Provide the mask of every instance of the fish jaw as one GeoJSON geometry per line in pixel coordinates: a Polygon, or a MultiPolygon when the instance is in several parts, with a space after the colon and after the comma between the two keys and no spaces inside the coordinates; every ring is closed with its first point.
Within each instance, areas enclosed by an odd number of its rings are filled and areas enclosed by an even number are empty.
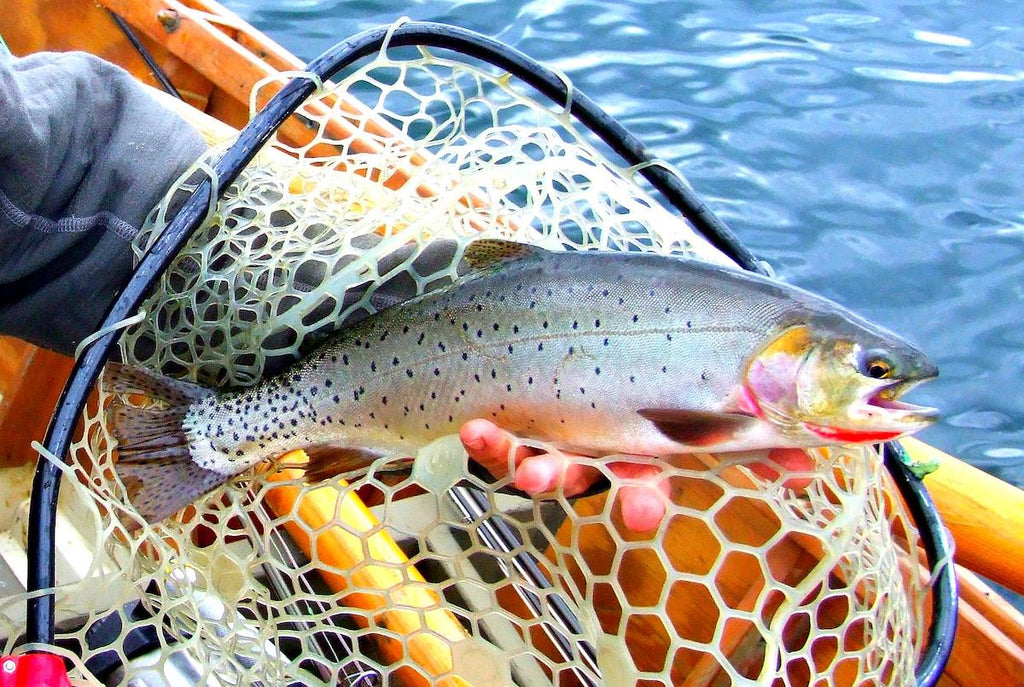
{"type": "Polygon", "coordinates": [[[941,413],[935,408],[908,403],[898,400],[900,396],[919,384],[935,377],[937,373],[919,379],[890,381],[864,394],[859,403],[852,405],[847,412],[847,423],[832,426],[804,421],[803,426],[812,434],[826,440],[841,443],[874,443],[888,441],[913,433],[930,425],[939,419],[941,413]]]}

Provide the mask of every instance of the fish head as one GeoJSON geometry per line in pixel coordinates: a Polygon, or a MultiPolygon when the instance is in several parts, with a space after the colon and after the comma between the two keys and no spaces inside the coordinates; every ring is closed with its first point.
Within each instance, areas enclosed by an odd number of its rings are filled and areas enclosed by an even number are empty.
{"type": "Polygon", "coordinates": [[[774,335],[747,363],[743,389],[749,404],[757,414],[776,424],[788,435],[810,435],[809,439],[823,443],[878,443],[917,431],[938,419],[937,409],[900,402],[899,397],[913,387],[938,375],[938,369],[922,352],[896,335],[866,323],[862,325],[844,320],[836,327],[826,322],[792,324],[774,335]]]}

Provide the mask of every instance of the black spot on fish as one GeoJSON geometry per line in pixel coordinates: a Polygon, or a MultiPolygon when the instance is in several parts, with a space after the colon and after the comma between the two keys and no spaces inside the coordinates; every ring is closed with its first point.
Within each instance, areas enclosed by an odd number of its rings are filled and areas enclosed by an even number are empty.
{"type": "Polygon", "coordinates": [[[596,409],[596,405],[595,402],[591,402],[590,405],[592,409],[596,409]]]}
{"type": "Polygon", "coordinates": [[[388,330],[384,330],[380,336],[378,340],[382,342],[385,341],[387,337],[389,332],[388,330]]]}
{"type": "Polygon", "coordinates": [[[290,423],[292,427],[296,427],[298,424],[298,422],[295,418],[291,419],[290,423]]]}
{"type": "Polygon", "coordinates": [[[629,380],[631,383],[635,383],[636,379],[635,376],[631,375],[629,378],[629,380]]]}
{"type": "Polygon", "coordinates": [[[439,368],[435,367],[433,371],[435,377],[436,376],[440,376],[440,372],[439,368]]]}
{"type": "Polygon", "coordinates": [[[632,319],[633,323],[637,323],[639,318],[637,314],[632,315],[632,319]]]}
{"type": "Polygon", "coordinates": [[[585,395],[585,388],[583,387],[579,387],[579,390],[582,395],[585,395]]]}
{"type": "Polygon", "coordinates": [[[499,323],[495,322],[492,326],[494,331],[499,331],[500,328],[499,323]]]}
{"type": "Polygon", "coordinates": [[[595,367],[595,375],[600,375],[601,373],[600,367],[595,367]]]}
{"type": "Polygon", "coordinates": [[[513,325],[513,332],[514,334],[518,334],[519,333],[519,329],[518,325],[513,325]]]}
{"type": "Polygon", "coordinates": [[[602,290],[602,295],[603,297],[607,297],[609,295],[609,291],[607,289],[603,289],[605,290],[602,290]]]}
{"type": "Polygon", "coordinates": [[[377,370],[376,362],[372,360],[371,365],[371,370],[372,372],[376,372],[377,370]]]}
{"type": "Polygon", "coordinates": [[[492,368],[491,373],[490,372],[491,376],[492,379],[496,379],[496,369],[492,368]]]}
{"type": "Polygon", "coordinates": [[[388,402],[388,400],[386,396],[381,397],[381,401],[382,405],[386,406],[388,402]]]}
{"type": "Polygon", "coordinates": [[[344,354],[342,358],[342,361],[345,366],[349,365],[349,359],[347,355],[348,354],[344,354]]]}
{"type": "Polygon", "coordinates": [[[392,361],[392,365],[394,366],[398,366],[400,362],[398,358],[396,357],[394,357],[392,361]]]}
{"type": "Polygon", "coordinates": [[[480,377],[478,373],[474,373],[474,378],[477,383],[478,383],[481,381],[480,377]]]}
{"type": "Polygon", "coordinates": [[[666,336],[667,341],[671,342],[673,339],[672,335],[669,332],[666,336]]]}
{"type": "Polygon", "coordinates": [[[339,395],[335,395],[332,397],[332,401],[336,404],[339,404],[340,402],[340,397],[339,395]]]}
{"type": "Polygon", "coordinates": [[[317,395],[318,391],[319,391],[318,387],[314,386],[310,388],[310,395],[313,396],[317,395]]]}
{"type": "Polygon", "coordinates": [[[539,351],[544,351],[543,342],[539,342],[538,345],[537,350],[539,351]]]}
{"type": "Polygon", "coordinates": [[[572,329],[576,330],[577,328],[578,330],[578,321],[573,321],[572,325],[572,329]]]}
{"type": "Polygon", "coordinates": [[[446,347],[444,343],[442,342],[438,342],[438,346],[439,348],[442,353],[446,352],[446,347]]]}
{"type": "Polygon", "coordinates": [[[600,321],[599,319],[595,319],[594,326],[595,328],[599,328],[601,325],[600,321]]]}
{"type": "Polygon", "coordinates": [[[436,392],[434,392],[432,391],[430,395],[430,396],[432,400],[436,400],[437,396],[436,392]]]}
{"type": "Polygon", "coordinates": [[[406,370],[407,377],[412,378],[413,378],[414,374],[411,368],[406,370]]]}
{"type": "Polygon", "coordinates": [[[509,344],[507,348],[507,349],[510,354],[514,352],[513,351],[514,349],[512,344],[509,344]]]}
{"type": "Polygon", "coordinates": [[[663,373],[667,373],[667,366],[662,366],[661,370],[663,373]]]}
{"type": "Polygon", "coordinates": [[[410,330],[409,326],[408,325],[404,325],[406,326],[403,326],[403,334],[408,334],[410,330]]]}
{"type": "Polygon", "coordinates": [[[607,337],[603,339],[603,346],[607,347],[609,344],[609,337],[608,339],[607,337]]]}
{"type": "Polygon", "coordinates": [[[325,387],[330,388],[333,384],[332,380],[328,378],[324,380],[325,387]]]}
{"type": "Polygon", "coordinates": [[[476,332],[476,334],[477,338],[481,338],[483,335],[482,329],[481,331],[479,328],[476,332]]]}
{"type": "Polygon", "coordinates": [[[421,332],[417,340],[417,345],[422,345],[423,342],[425,338],[425,333],[421,332]]]}

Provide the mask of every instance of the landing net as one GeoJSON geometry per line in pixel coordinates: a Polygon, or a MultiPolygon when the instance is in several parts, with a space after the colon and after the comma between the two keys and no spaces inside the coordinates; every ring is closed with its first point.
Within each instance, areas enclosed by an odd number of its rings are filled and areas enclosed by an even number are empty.
{"type": "MultiPolygon", "coordinates": [[[[910,684],[925,633],[926,578],[919,570],[916,533],[873,449],[820,449],[815,472],[798,475],[776,465],[777,479],[759,477],[745,467],[758,458],[689,457],[663,467],[671,485],[670,512],[656,532],[641,536],[625,529],[613,496],[629,484],[590,460],[612,482],[610,493],[578,500],[528,501],[496,493],[509,479],[488,483],[471,475],[457,440],[441,441],[421,451],[411,476],[398,478],[383,472],[313,484],[303,481],[300,453],[235,479],[171,521],[148,526],[135,514],[113,472],[113,442],[99,410],[111,400],[103,388],[76,444],[60,527],[83,536],[80,558],[58,569],[58,604],[58,641],[64,642],[82,680],[89,680],[104,652],[128,668],[105,678],[110,685],[152,675],[190,674],[181,684],[705,685],[910,684]],[[143,655],[130,648],[148,631],[143,655]]],[[[542,102],[505,75],[421,50],[384,52],[310,101],[302,114],[307,138],[284,132],[244,171],[166,274],[146,306],[147,320],[125,333],[121,353],[125,361],[208,384],[247,385],[292,360],[335,328],[456,278],[465,245],[478,237],[504,237],[557,249],[646,251],[728,262],[681,220],[654,200],[635,171],[610,160],[567,118],[562,105],[542,102]],[[362,101],[374,114],[362,115],[343,105],[338,93],[362,101]]],[[[181,180],[152,215],[136,247],[140,254],[173,216],[173,208],[220,154],[216,148],[181,180]]],[[[3,610],[9,651],[19,630],[21,599],[9,599],[3,610]]]]}

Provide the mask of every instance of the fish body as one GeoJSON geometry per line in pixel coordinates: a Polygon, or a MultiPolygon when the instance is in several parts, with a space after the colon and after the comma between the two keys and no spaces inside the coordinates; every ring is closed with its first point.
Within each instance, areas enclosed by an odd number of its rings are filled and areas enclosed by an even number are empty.
{"type": "MultiPolygon", "coordinates": [[[[892,439],[933,421],[934,411],[894,400],[906,388],[937,373],[933,365],[912,345],[828,300],[766,278],[697,261],[636,253],[552,252],[502,242],[478,241],[467,249],[466,258],[480,269],[456,284],[386,310],[347,329],[288,370],[253,387],[219,394],[192,393],[160,427],[175,429],[177,451],[204,471],[226,477],[294,448],[355,464],[382,455],[406,455],[475,418],[486,418],[515,434],[588,455],[627,453],[645,455],[803,446],[892,439]]],[[[114,424],[122,445],[122,472],[151,458],[152,430],[140,441],[137,419],[114,424]]],[[[168,455],[166,432],[161,431],[163,457],[168,455]]]]}

